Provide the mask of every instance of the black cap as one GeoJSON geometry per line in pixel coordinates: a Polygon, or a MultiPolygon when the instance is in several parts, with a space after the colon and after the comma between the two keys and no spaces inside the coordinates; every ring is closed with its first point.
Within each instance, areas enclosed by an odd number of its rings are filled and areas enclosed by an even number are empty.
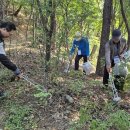
{"type": "Polygon", "coordinates": [[[0,28],[6,28],[8,32],[9,31],[16,30],[16,27],[14,23],[10,22],[1,22],[0,24],[0,28]]]}
{"type": "Polygon", "coordinates": [[[114,37],[117,37],[121,36],[121,31],[119,29],[115,29],[112,33],[113,38],[114,37]]]}

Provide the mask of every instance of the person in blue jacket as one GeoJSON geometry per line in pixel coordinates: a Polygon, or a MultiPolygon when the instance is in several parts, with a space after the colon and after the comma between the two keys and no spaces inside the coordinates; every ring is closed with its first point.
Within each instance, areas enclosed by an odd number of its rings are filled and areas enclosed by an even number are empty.
{"type": "Polygon", "coordinates": [[[76,32],[74,42],[73,40],[73,44],[72,47],[70,51],[69,60],[72,60],[72,56],[76,48],[78,49],[77,56],[76,54],[75,61],[75,70],[78,70],[79,68],[79,62],[82,57],[84,61],[84,63],[88,61],[89,59],[89,54],[90,56],[89,52],[90,53],[89,47],[89,43],[87,38],[83,37],[82,36],[80,32],[76,32]]]}

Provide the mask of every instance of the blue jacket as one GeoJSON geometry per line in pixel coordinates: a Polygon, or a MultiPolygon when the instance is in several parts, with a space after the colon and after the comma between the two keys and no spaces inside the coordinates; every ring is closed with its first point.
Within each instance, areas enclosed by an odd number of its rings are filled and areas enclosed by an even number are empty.
{"type": "Polygon", "coordinates": [[[76,41],[74,38],[73,45],[70,51],[70,55],[72,55],[74,52],[76,48],[79,48],[77,49],[81,51],[81,55],[88,56],[90,55],[89,44],[88,39],[83,37],[82,37],[80,41],[76,41]]]}

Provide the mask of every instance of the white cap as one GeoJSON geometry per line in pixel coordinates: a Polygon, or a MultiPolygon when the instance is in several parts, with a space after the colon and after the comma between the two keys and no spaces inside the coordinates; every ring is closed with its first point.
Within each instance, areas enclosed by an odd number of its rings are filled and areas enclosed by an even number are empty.
{"type": "Polygon", "coordinates": [[[78,41],[81,39],[81,33],[80,32],[76,32],[75,35],[75,40],[78,41]]]}
{"type": "Polygon", "coordinates": [[[80,32],[76,32],[75,35],[75,37],[81,37],[81,33],[80,32]]]}

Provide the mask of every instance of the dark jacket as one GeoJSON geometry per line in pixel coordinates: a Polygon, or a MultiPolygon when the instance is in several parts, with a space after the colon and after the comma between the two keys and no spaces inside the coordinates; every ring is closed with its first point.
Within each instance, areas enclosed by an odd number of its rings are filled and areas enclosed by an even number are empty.
{"type": "MultiPolygon", "coordinates": [[[[105,45],[105,53],[106,65],[107,67],[111,67],[111,63],[115,55],[114,56],[115,52],[114,45],[115,47],[115,45],[112,40],[109,40],[105,45]]],[[[120,42],[117,44],[119,44],[118,47],[118,51],[117,49],[118,53],[117,51],[118,55],[119,56],[124,53],[125,53],[125,52],[127,49],[127,44],[125,39],[121,38],[120,42]]]]}
{"type": "Polygon", "coordinates": [[[2,36],[0,32],[0,62],[6,67],[11,70],[15,73],[19,73],[19,69],[17,68],[15,64],[14,64],[7,58],[6,53],[4,47],[4,41],[2,36]]]}

